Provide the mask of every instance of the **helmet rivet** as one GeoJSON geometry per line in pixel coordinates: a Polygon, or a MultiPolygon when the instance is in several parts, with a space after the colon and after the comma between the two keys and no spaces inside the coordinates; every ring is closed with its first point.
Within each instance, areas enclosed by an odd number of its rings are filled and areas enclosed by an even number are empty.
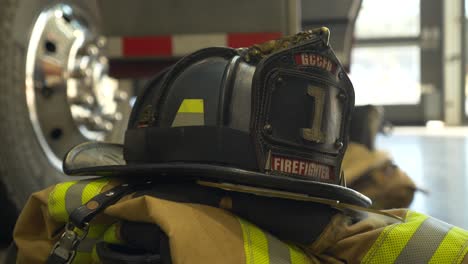
{"type": "Polygon", "coordinates": [[[339,151],[340,150],[342,149],[344,145],[342,141],[338,140],[336,140],[335,143],[335,149],[336,147],[339,151]]]}
{"type": "Polygon", "coordinates": [[[98,208],[101,205],[96,201],[90,201],[86,204],[86,208],[91,209],[89,210],[94,210],[98,208]]]}
{"type": "Polygon", "coordinates": [[[345,74],[342,70],[338,75],[339,79],[344,79],[345,75],[345,74]]]}
{"type": "Polygon", "coordinates": [[[266,124],[263,129],[264,129],[265,133],[270,134],[272,133],[272,128],[271,124],[266,124]]]}
{"type": "Polygon", "coordinates": [[[337,96],[339,100],[344,101],[345,101],[347,97],[346,96],[344,93],[339,93],[337,96]]]}
{"type": "Polygon", "coordinates": [[[283,82],[284,81],[283,78],[279,77],[276,81],[278,85],[281,85],[283,82]]]}

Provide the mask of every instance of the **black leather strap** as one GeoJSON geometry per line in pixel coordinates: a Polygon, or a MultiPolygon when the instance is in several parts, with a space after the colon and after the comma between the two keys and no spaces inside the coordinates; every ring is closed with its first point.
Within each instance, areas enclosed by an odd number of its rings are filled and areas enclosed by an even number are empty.
{"type": "Polygon", "coordinates": [[[70,220],[75,226],[79,228],[83,228],[86,224],[98,214],[106,208],[116,202],[122,197],[127,194],[138,190],[144,187],[148,187],[153,182],[144,180],[145,181],[141,181],[130,183],[124,183],[113,188],[105,192],[101,193],[97,195],[91,199],[85,204],[75,209],[70,215],[70,220]]]}
{"type": "Polygon", "coordinates": [[[117,186],[106,192],[100,194],[94,197],[85,204],[75,209],[70,215],[70,220],[73,224],[79,228],[81,228],[85,225],[83,224],[88,222],[108,206],[113,204],[119,200],[122,196],[128,193],[133,188],[128,184],[122,184],[117,186]]]}
{"type": "Polygon", "coordinates": [[[216,164],[228,164],[235,167],[251,170],[257,170],[257,165],[255,152],[249,134],[244,132],[226,127],[192,126],[186,127],[158,127],[130,129],[126,131],[124,155],[125,159],[128,163],[151,163],[174,162],[196,162],[216,164]]]}

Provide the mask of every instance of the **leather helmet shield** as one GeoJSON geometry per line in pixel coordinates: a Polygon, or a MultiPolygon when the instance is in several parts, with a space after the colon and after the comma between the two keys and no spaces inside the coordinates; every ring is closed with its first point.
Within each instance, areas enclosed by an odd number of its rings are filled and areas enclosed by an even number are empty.
{"type": "Polygon", "coordinates": [[[271,78],[271,85],[267,85],[272,89],[266,111],[270,114],[266,117],[267,129],[264,128],[266,137],[276,142],[324,153],[338,154],[340,150],[335,142],[343,140],[340,131],[342,123],[342,105],[337,99],[340,92],[339,88],[323,80],[303,75],[299,72],[290,72],[284,71],[271,78]]]}
{"type": "Polygon", "coordinates": [[[349,122],[349,113],[354,102],[354,95],[352,85],[345,75],[342,68],[331,49],[328,45],[324,45],[323,39],[317,37],[291,50],[285,50],[269,56],[258,66],[254,81],[254,93],[255,99],[253,115],[257,116],[252,125],[256,143],[258,147],[257,152],[261,168],[272,174],[303,178],[310,180],[339,184],[341,170],[340,165],[347,142],[346,133],[349,122]]]}

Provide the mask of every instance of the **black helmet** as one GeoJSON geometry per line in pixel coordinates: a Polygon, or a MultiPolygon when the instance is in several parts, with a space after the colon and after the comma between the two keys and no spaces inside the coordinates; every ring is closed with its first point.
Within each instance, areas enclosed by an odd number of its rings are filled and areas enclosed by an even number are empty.
{"type": "Polygon", "coordinates": [[[183,58],[172,67],[151,80],[135,103],[126,133],[124,145],[91,142],[78,145],[67,154],[64,161],[64,172],[70,175],[144,176],[198,180],[210,182],[274,190],[334,200],[367,207],[371,204],[368,198],[344,186],[341,163],[347,145],[350,116],[354,103],[354,93],[352,85],[342,66],[329,45],[329,31],[325,27],[261,44],[245,49],[235,49],[218,47],[203,49],[183,58]]]}

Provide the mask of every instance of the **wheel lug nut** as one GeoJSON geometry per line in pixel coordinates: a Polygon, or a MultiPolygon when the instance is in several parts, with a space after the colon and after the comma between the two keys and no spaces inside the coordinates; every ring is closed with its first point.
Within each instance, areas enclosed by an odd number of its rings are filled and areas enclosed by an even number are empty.
{"type": "Polygon", "coordinates": [[[110,122],[105,122],[104,125],[104,127],[103,127],[105,131],[111,131],[113,128],[113,124],[110,122]]]}
{"type": "Polygon", "coordinates": [[[83,70],[79,68],[76,68],[72,70],[73,71],[68,72],[67,78],[78,78],[76,79],[83,78],[85,76],[85,72],[83,70]]]}
{"type": "Polygon", "coordinates": [[[100,61],[98,62],[104,65],[107,65],[108,63],[108,59],[106,57],[102,56],[100,56],[98,60],[100,61]]]}
{"type": "Polygon", "coordinates": [[[107,43],[107,38],[103,36],[99,36],[101,37],[98,37],[96,43],[99,48],[103,48],[107,43]]]}
{"type": "Polygon", "coordinates": [[[101,125],[103,121],[103,119],[99,116],[95,116],[91,118],[93,119],[92,120],[93,124],[97,125],[101,125]]]}
{"type": "Polygon", "coordinates": [[[90,118],[88,122],[90,130],[105,132],[107,132],[111,131],[114,127],[114,125],[110,122],[105,120],[100,116],[94,116],[90,118]]]}
{"type": "Polygon", "coordinates": [[[72,99],[72,103],[75,104],[88,106],[92,106],[93,105],[95,101],[93,96],[89,94],[82,94],[72,99]]]}
{"type": "Polygon", "coordinates": [[[92,44],[88,46],[86,51],[87,51],[88,54],[92,56],[96,56],[99,52],[99,50],[97,46],[93,44],[92,44]]]}
{"type": "Polygon", "coordinates": [[[114,120],[116,121],[120,121],[124,118],[123,117],[122,113],[118,112],[117,111],[114,115],[114,120]]]}
{"type": "Polygon", "coordinates": [[[84,98],[84,100],[85,104],[90,105],[92,105],[94,102],[94,100],[93,96],[89,95],[86,95],[84,98]]]}
{"type": "Polygon", "coordinates": [[[89,68],[85,70],[85,76],[91,76],[93,72],[94,71],[90,68],[89,68]]]}
{"type": "Polygon", "coordinates": [[[121,121],[123,117],[123,116],[121,112],[114,112],[116,113],[108,114],[103,115],[103,118],[110,121],[121,121]]]}
{"type": "Polygon", "coordinates": [[[128,93],[124,91],[117,91],[114,98],[116,102],[117,100],[118,102],[126,100],[128,99],[128,93]]]}

